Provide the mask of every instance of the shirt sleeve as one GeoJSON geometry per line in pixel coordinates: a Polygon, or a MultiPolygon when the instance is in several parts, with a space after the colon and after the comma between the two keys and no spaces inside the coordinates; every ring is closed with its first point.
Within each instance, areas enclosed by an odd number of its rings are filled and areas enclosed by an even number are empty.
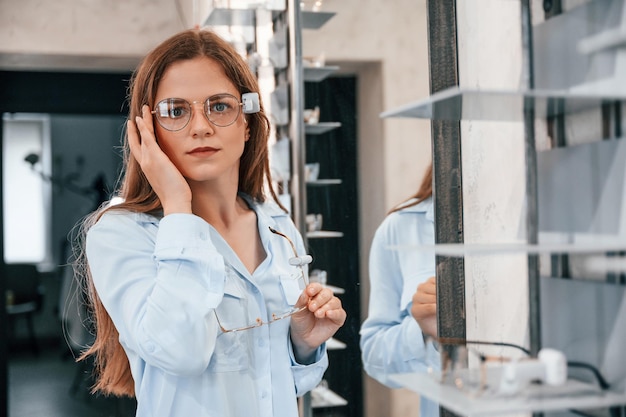
{"type": "Polygon", "coordinates": [[[149,364],[178,375],[196,375],[202,373],[207,367],[212,355],[218,331],[212,311],[220,302],[223,295],[225,275],[224,261],[211,242],[208,224],[198,217],[187,214],[172,214],[152,223],[138,221],[138,214],[112,212],[104,215],[87,233],[86,251],[89,266],[97,293],[119,332],[121,345],[136,352],[149,364]],[[150,227],[159,228],[155,231],[149,231],[150,227]]]}
{"type": "Polygon", "coordinates": [[[403,307],[402,297],[405,283],[398,250],[393,250],[389,247],[398,244],[392,221],[388,217],[378,229],[372,243],[369,266],[370,286],[369,313],[361,328],[361,338],[360,343],[364,368],[367,374],[387,386],[394,388],[400,387],[389,378],[391,374],[424,371],[438,361],[438,355],[431,343],[426,345],[420,327],[410,314],[411,303],[403,307]]]}
{"type": "Polygon", "coordinates": [[[291,367],[296,389],[296,395],[301,396],[316,387],[321,381],[325,372],[328,368],[329,362],[325,343],[318,347],[315,353],[315,358],[313,363],[305,365],[297,363],[294,355],[292,344],[289,342],[289,351],[291,362],[291,367]]]}

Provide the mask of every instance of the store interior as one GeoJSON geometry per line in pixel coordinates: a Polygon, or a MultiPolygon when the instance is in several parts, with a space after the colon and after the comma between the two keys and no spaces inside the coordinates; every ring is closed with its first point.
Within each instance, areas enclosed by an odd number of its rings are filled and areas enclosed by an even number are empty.
{"type": "MultiPolygon", "coordinates": [[[[110,197],[118,179],[128,81],[141,57],[161,40],[183,29],[204,25],[217,31],[239,49],[257,75],[273,125],[270,150],[273,177],[314,259],[311,270],[324,279],[342,301],[349,318],[329,344],[329,367],[320,386],[301,400],[301,417],[418,417],[420,397],[435,399],[446,413],[472,416],[546,413],[555,416],[626,417],[626,218],[626,149],[621,142],[626,105],[626,0],[399,0],[391,3],[350,0],[221,1],[175,0],[88,2],[61,0],[54,2],[0,2],[0,112],[2,116],[2,250],[4,254],[0,321],[5,330],[0,349],[0,414],[12,417],[134,416],[134,401],[90,394],[90,363],[75,359],[90,340],[69,264],[78,221],[110,197]],[[542,346],[562,350],[569,360],[589,367],[571,371],[571,380],[558,390],[523,391],[514,397],[479,398],[410,373],[399,378],[402,388],[389,388],[364,373],[359,346],[359,330],[369,311],[368,255],[373,236],[390,209],[414,194],[432,160],[437,245],[389,250],[430,251],[437,259],[440,336],[524,345],[535,357],[542,346]],[[15,309],[11,264],[36,264],[32,302],[23,310],[15,309]],[[597,369],[610,388],[600,390],[589,368],[597,369]]],[[[506,356],[510,351],[486,348],[491,355],[506,356]]]]}

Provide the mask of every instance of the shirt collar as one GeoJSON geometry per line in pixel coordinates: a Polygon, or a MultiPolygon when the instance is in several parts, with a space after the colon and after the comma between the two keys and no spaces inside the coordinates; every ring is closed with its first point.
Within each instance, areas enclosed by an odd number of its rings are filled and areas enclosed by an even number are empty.
{"type": "Polygon", "coordinates": [[[408,213],[425,213],[425,218],[431,221],[434,221],[434,207],[433,200],[432,196],[431,196],[417,204],[408,207],[404,207],[418,200],[414,198],[407,201],[401,205],[401,212],[408,213]]]}

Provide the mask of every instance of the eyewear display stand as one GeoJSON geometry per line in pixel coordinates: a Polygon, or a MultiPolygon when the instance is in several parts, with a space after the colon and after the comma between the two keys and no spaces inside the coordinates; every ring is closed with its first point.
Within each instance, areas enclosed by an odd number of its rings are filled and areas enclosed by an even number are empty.
{"type": "MultiPolygon", "coordinates": [[[[561,15],[560,1],[543,2],[547,20],[532,26],[530,1],[521,0],[523,52],[527,88],[515,91],[468,89],[458,86],[455,0],[430,0],[428,5],[431,82],[431,97],[382,113],[380,117],[405,117],[431,119],[432,127],[436,244],[432,246],[390,248],[397,250],[428,251],[437,257],[439,337],[465,338],[464,257],[523,254],[528,258],[529,351],[535,356],[542,345],[571,350],[574,362],[577,354],[587,358],[592,366],[612,374],[614,386],[603,389],[592,379],[581,377],[576,372],[560,387],[532,384],[513,395],[496,394],[488,390],[479,395],[468,394],[453,384],[435,380],[427,372],[394,375],[393,379],[401,385],[440,404],[442,413],[468,416],[501,415],[522,412],[540,413],[551,412],[622,416],[626,411],[626,368],[623,356],[626,328],[626,261],[626,231],[622,225],[626,223],[626,148],[621,137],[622,106],[626,98],[624,72],[620,70],[626,57],[621,34],[626,31],[626,2],[622,0],[591,1],[561,15]],[[462,120],[523,122],[525,137],[526,179],[526,238],[517,241],[464,244],[463,239],[463,208],[460,154],[460,124],[462,120]],[[597,138],[584,145],[567,146],[565,120],[590,111],[601,113],[602,121],[597,138]],[[547,121],[553,149],[537,151],[535,145],[536,120],[547,121]],[[580,257],[587,259],[575,277],[569,261],[580,257]],[[539,260],[548,262],[550,273],[540,272],[539,260]],[[553,14],[548,10],[557,6],[559,10],[553,14]],[[589,74],[598,79],[584,79],[589,74]]],[[[497,386],[497,376],[491,377],[486,385],[497,386]]]]}
{"type": "Polygon", "coordinates": [[[532,385],[513,396],[491,394],[487,393],[473,397],[454,386],[443,384],[435,380],[428,373],[415,373],[413,374],[398,374],[391,377],[394,381],[409,389],[421,394],[459,415],[470,417],[511,414],[512,413],[558,411],[570,409],[584,410],[591,409],[606,408],[626,403],[626,393],[600,391],[597,385],[569,379],[563,386],[553,387],[542,385],[532,385]]]}

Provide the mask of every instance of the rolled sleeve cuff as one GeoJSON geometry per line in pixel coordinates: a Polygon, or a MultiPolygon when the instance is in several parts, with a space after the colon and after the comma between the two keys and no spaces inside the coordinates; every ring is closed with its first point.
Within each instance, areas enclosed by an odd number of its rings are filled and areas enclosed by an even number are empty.
{"type": "Polygon", "coordinates": [[[289,353],[292,365],[291,367],[294,378],[296,391],[296,396],[301,396],[316,387],[321,381],[329,363],[325,343],[318,347],[315,353],[315,360],[312,364],[305,365],[297,363],[295,357],[291,343],[289,343],[289,353]]]}

